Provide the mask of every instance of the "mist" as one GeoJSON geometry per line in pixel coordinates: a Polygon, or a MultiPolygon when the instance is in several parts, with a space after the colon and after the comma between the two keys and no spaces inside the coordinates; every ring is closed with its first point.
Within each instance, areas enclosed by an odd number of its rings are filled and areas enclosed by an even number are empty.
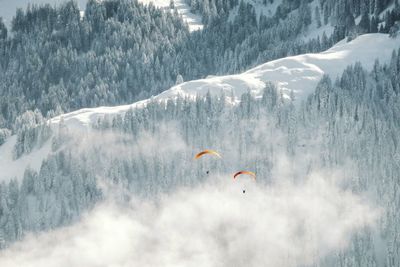
{"type": "Polygon", "coordinates": [[[345,249],[355,232],[366,227],[374,227],[380,212],[363,198],[343,189],[334,182],[335,179],[326,179],[322,173],[313,173],[303,182],[294,184],[289,182],[269,185],[263,185],[245,177],[234,181],[227,175],[211,176],[203,183],[192,188],[180,187],[171,193],[162,195],[156,200],[148,200],[132,197],[128,204],[119,200],[122,193],[118,188],[110,189],[105,200],[83,216],[77,224],[38,235],[31,235],[0,253],[0,266],[183,266],[300,266],[314,263],[336,251],[345,249]],[[242,193],[242,188],[246,188],[246,194],[242,193]]]}
{"type": "MultiPolygon", "coordinates": [[[[244,266],[289,267],[313,265],[330,258],[348,249],[356,234],[376,230],[382,211],[365,192],[353,190],[352,179],[357,170],[348,159],[344,165],[328,165],[323,163],[320,133],[298,132],[299,142],[291,143],[285,129],[277,128],[273,118],[266,116],[252,121],[238,119],[233,123],[224,117],[219,118],[223,127],[215,128],[211,135],[206,126],[186,127],[185,121],[157,122],[134,125],[132,133],[115,130],[94,130],[86,132],[70,131],[70,136],[62,140],[58,153],[68,155],[62,158],[72,170],[82,170],[82,179],[87,178],[88,170],[96,179],[95,186],[101,189],[102,195],[99,201],[84,210],[73,224],[38,234],[29,234],[0,253],[0,266],[206,266],[244,266]],[[194,154],[206,148],[215,149],[223,155],[223,160],[209,156],[193,161],[194,154]],[[238,170],[248,170],[256,172],[257,180],[243,175],[234,180],[231,175],[238,170]],[[190,129],[186,135],[184,129],[190,129]]],[[[29,203],[40,211],[41,201],[37,201],[36,205],[29,203]]],[[[32,216],[29,220],[34,221],[38,218],[32,216]]]]}

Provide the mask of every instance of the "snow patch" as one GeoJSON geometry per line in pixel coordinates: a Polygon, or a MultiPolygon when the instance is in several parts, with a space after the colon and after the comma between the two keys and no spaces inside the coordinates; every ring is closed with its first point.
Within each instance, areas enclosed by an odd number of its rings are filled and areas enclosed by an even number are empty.
{"type": "MultiPolygon", "coordinates": [[[[379,15],[380,20],[381,19],[384,19],[384,17],[388,11],[392,11],[394,9],[395,5],[394,1],[389,5],[382,11],[381,12],[379,15]]],[[[395,0],[397,1],[399,0],[395,0]]]]}
{"type": "Polygon", "coordinates": [[[29,167],[35,171],[39,171],[43,160],[51,153],[51,144],[50,140],[45,143],[40,149],[34,149],[30,154],[24,154],[16,160],[13,159],[13,151],[18,137],[14,135],[7,140],[0,148],[0,182],[9,180],[13,178],[20,179],[23,177],[25,170],[29,167]]]}
{"type": "MultiPolygon", "coordinates": [[[[186,4],[185,0],[174,0],[174,6],[177,11],[182,17],[183,20],[188,24],[190,32],[191,31],[193,31],[202,30],[204,26],[202,23],[202,17],[196,14],[192,13],[191,14],[190,7],[186,4]]],[[[140,2],[144,4],[148,4],[152,3],[155,6],[163,9],[169,11],[173,12],[174,11],[170,9],[170,0],[137,0],[140,2]]]]}

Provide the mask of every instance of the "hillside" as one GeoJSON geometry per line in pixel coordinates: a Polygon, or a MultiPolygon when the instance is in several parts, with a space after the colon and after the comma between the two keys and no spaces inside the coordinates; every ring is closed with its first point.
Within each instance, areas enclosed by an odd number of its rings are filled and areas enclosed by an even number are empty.
{"type": "MultiPolygon", "coordinates": [[[[174,86],[160,94],[151,98],[153,100],[164,101],[179,96],[193,98],[197,96],[204,96],[209,92],[214,95],[224,94],[228,96],[234,95],[236,103],[242,94],[249,91],[256,97],[260,97],[267,81],[274,83],[286,98],[290,98],[292,89],[297,102],[305,99],[315,88],[322,76],[326,74],[335,79],[349,65],[359,62],[367,69],[371,70],[376,59],[383,63],[388,62],[394,49],[398,49],[400,38],[392,39],[386,34],[365,34],[350,42],[342,41],[326,51],[321,53],[293,56],[271,61],[256,67],[238,75],[216,76],[186,82],[174,86]]],[[[150,99],[128,105],[109,107],[87,108],[68,113],[52,119],[52,123],[57,123],[62,116],[66,124],[73,127],[87,126],[98,118],[107,114],[111,115],[125,112],[131,108],[140,107],[146,104],[150,99]]]]}
{"type": "MultiPolygon", "coordinates": [[[[188,24],[189,28],[190,31],[194,31],[203,29],[203,27],[202,20],[200,16],[191,12],[190,11],[190,7],[186,4],[184,0],[177,0],[175,1],[174,2],[174,7],[177,11],[182,17],[183,20],[188,24]]],[[[173,12],[170,5],[171,1],[167,0],[140,0],[138,1],[144,4],[148,4],[152,3],[154,6],[173,12]]]]}
{"type": "MultiPolygon", "coordinates": [[[[399,139],[400,135],[400,55],[396,50],[385,64],[374,64],[372,71],[358,64],[346,68],[337,80],[323,76],[305,103],[297,106],[284,99],[275,86],[267,85],[260,99],[244,93],[238,105],[225,105],[231,98],[220,98],[210,95],[165,104],[153,101],[142,108],[131,109],[121,116],[110,118],[99,116],[91,130],[82,123],[83,114],[71,114],[68,128],[62,123],[52,123],[57,128],[50,137],[49,127],[43,126],[39,111],[26,114],[18,122],[20,131],[3,146],[3,156],[12,156],[12,146],[17,153],[18,160],[4,163],[1,168],[6,171],[14,165],[21,173],[27,161],[31,165],[18,180],[7,180],[0,182],[0,248],[0,266],[133,266],[209,266],[284,267],[317,266],[359,266],[372,267],[399,266],[400,258],[396,234],[400,220],[400,205],[395,200],[400,187],[398,180],[400,161],[399,139]],[[207,156],[194,160],[194,155],[205,148],[216,149],[223,158],[207,156]],[[231,178],[238,169],[256,172],[256,179],[244,176],[231,178]],[[39,169],[33,163],[45,157],[39,169]],[[72,128],[72,121],[79,127],[72,128]],[[232,252],[230,244],[237,248],[232,252]]],[[[339,63],[348,55],[358,55],[348,47],[362,48],[354,43],[338,45],[333,51],[316,56],[304,55],[303,63],[316,65],[317,59],[339,63]]],[[[248,72],[248,76],[265,75],[265,70],[284,68],[277,61],[268,63],[248,72]]],[[[126,107],[110,108],[109,114],[123,113],[126,107]]],[[[176,95],[170,91],[158,99],[164,101],[176,95]]],[[[92,110],[86,118],[89,122],[94,119],[92,110]]],[[[322,70],[326,66],[320,63],[317,67],[322,70]]]]}
{"type": "Polygon", "coordinates": [[[0,0],[0,267],[49,267],[171,266],[248,267],[396,267],[400,266],[400,90],[400,0],[14,0],[0,0]]]}
{"type": "MultiPolygon", "coordinates": [[[[46,4],[55,5],[59,5],[65,2],[64,0],[15,0],[11,1],[7,0],[0,0],[0,17],[2,17],[6,25],[10,26],[11,24],[12,19],[15,15],[17,9],[20,8],[24,10],[28,7],[29,4],[43,5],[46,4]]],[[[80,10],[84,10],[87,0],[78,0],[76,1],[80,9],[80,10]]]]}
{"type": "Polygon", "coordinates": [[[376,1],[376,6],[371,5],[368,9],[360,3],[351,4],[344,1],[274,1],[202,0],[170,1],[166,0],[150,1],[116,0],[98,1],[92,0],[87,3],[84,16],[81,2],[67,2],[53,6],[34,5],[16,13],[14,28],[8,29],[0,22],[0,50],[5,52],[0,54],[1,69],[0,76],[0,128],[13,129],[16,119],[28,110],[38,110],[44,118],[85,108],[125,105],[157,95],[174,85],[178,77],[182,76],[185,81],[200,79],[213,75],[224,75],[239,74],[266,62],[290,56],[325,51],[344,38],[356,36],[367,33],[393,33],[396,29],[395,22],[400,16],[400,8],[396,7],[389,13],[384,10],[390,3],[385,0],[376,1]],[[170,9],[169,2],[178,12],[165,12],[161,9],[170,9]],[[374,17],[383,11],[387,12],[379,18],[374,17]],[[151,2],[155,5],[143,5],[151,2]]]}
{"type": "MultiPolygon", "coordinates": [[[[17,0],[13,1],[5,0],[0,0],[0,17],[2,17],[6,25],[10,26],[12,19],[15,15],[16,9],[20,8],[24,10],[31,4],[41,5],[42,4],[59,5],[65,2],[65,0],[17,0]]],[[[187,4],[183,1],[175,1],[175,7],[186,23],[188,23],[189,28],[191,31],[198,30],[203,28],[201,21],[201,17],[195,14],[191,13],[187,4]]],[[[147,4],[151,3],[155,6],[160,8],[169,9],[170,1],[166,0],[141,0],[142,3],[147,4]]],[[[76,0],[77,4],[83,16],[86,5],[87,0],[76,0]]]]}
{"type": "MultiPolygon", "coordinates": [[[[223,92],[227,96],[235,95],[234,103],[238,103],[241,95],[249,91],[256,97],[260,97],[267,81],[274,83],[286,99],[289,99],[292,91],[295,98],[295,102],[299,103],[315,90],[316,85],[325,73],[334,79],[341,74],[348,65],[360,62],[367,70],[371,70],[377,57],[381,63],[388,63],[393,50],[399,48],[399,38],[393,40],[386,34],[365,34],[350,42],[342,41],[326,51],[314,54],[307,54],[279,59],[263,64],[238,75],[217,76],[186,82],[176,85],[162,93],[149,99],[126,105],[111,107],[85,108],[53,118],[50,124],[57,125],[62,117],[68,128],[79,130],[88,130],[90,125],[98,119],[108,115],[122,114],[132,108],[143,107],[151,100],[162,101],[176,98],[178,95],[194,99],[198,96],[204,96],[209,92],[213,95],[219,95],[223,92]]],[[[21,178],[25,168],[29,166],[36,170],[40,167],[42,159],[46,158],[50,150],[49,144],[45,145],[39,149],[14,161],[12,157],[13,146],[16,142],[16,137],[11,137],[0,149],[0,170],[0,180],[8,180],[13,177],[21,178]]]]}

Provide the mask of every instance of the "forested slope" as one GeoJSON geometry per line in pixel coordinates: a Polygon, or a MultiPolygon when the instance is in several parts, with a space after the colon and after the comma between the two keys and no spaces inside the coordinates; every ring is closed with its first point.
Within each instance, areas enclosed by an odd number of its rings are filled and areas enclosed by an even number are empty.
{"type": "MultiPolygon", "coordinates": [[[[91,1],[86,6],[85,16],[81,18],[77,5],[71,1],[57,7],[33,5],[25,11],[19,9],[9,30],[0,22],[0,127],[11,129],[17,117],[27,110],[38,109],[45,117],[86,107],[131,103],[158,93],[174,84],[178,75],[182,75],[184,80],[189,80],[217,74],[237,73],[270,60],[291,55],[325,50],[346,36],[354,36],[359,33],[378,32],[378,24],[382,20],[380,31],[388,33],[399,16],[399,8],[397,3],[393,9],[381,14],[383,9],[390,4],[386,1],[377,1],[368,5],[363,1],[321,1],[316,3],[305,1],[282,1],[273,15],[258,14],[251,3],[230,1],[215,3],[216,11],[211,20],[206,10],[198,11],[204,15],[205,30],[190,33],[177,13],[165,12],[152,6],[145,6],[134,1],[91,1]],[[313,23],[319,25],[329,24],[335,29],[332,36],[323,35],[310,40],[298,37],[313,23]],[[363,16],[359,24],[355,26],[354,17],[363,16]],[[232,18],[229,11],[237,6],[236,15],[232,18]],[[311,5],[319,8],[311,11],[311,5]]],[[[267,1],[264,5],[272,5],[267,1]]]]}

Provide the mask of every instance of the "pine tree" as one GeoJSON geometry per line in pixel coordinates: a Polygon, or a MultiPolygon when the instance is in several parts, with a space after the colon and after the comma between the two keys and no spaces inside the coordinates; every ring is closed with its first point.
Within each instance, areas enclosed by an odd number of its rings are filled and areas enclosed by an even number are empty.
{"type": "Polygon", "coordinates": [[[323,11],[324,21],[324,25],[327,25],[328,23],[329,18],[330,14],[330,11],[329,11],[327,3],[326,2],[323,6],[323,11]]]}
{"type": "Polygon", "coordinates": [[[175,83],[176,85],[180,84],[184,82],[182,75],[178,74],[176,78],[176,82],[175,83]]]}
{"type": "Polygon", "coordinates": [[[376,16],[372,16],[370,23],[370,32],[373,33],[377,33],[378,31],[378,22],[375,17],[376,16]]]}
{"type": "Polygon", "coordinates": [[[317,28],[320,28],[321,26],[321,20],[319,8],[317,5],[315,8],[315,19],[317,24],[317,28]]]}
{"type": "Polygon", "coordinates": [[[0,18],[0,40],[5,40],[7,38],[7,34],[8,32],[7,28],[4,23],[1,17],[0,18]]]}
{"type": "Polygon", "coordinates": [[[369,18],[369,14],[367,13],[363,13],[360,22],[358,25],[359,29],[358,31],[361,33],[365,33],[370,32],[370,25],[372,22],[369,18]]]}

